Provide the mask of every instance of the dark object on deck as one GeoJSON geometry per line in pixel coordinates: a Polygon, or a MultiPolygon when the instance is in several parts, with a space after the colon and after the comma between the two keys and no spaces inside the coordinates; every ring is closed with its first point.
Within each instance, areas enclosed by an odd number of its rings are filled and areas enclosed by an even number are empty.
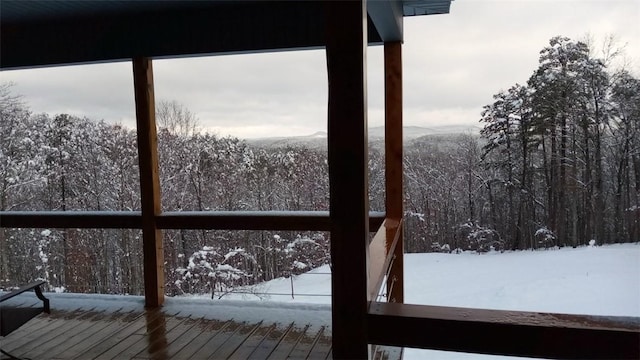
{"type": "Polygon", "coordinates": [[[43,301],[43,308],[38,308],[28,307],[0,306],[0,335],[5,336],[18,328],[28,321],[42,312],[50,313],[49,300],[43,296],[41,288],[46,282],[44,281],[37,281],[23,286],[0,297],[0,303],[3,302],[29,290],[33,290],[38,298],[43,301]]]}

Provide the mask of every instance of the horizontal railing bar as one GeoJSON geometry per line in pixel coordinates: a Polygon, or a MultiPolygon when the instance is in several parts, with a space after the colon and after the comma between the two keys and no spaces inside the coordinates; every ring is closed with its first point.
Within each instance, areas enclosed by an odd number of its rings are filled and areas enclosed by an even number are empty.
{"type": "Polygon", "coordinates": [[[92,228],[97,229],[101,228],[116,229],[140,229],[142,224],[141,217],[141,212],[137,211],[4,211],[0,213],[0,228],[92,228]]]}
{"type": "Polygon", "coordinates": [[[369,299],[375,299],[382,285],[384,277],[388,272],[389,266],[395,250],[399,237],[400,231],[402,224],[402,219],[398,220],[394,219],[386,218],[375,235],[369,246],[370,263],[369,270],[369,299]]]}
{"type": "Polygon", "coordinates": [[[615,317],[543,313],[443,307],[375,302],[370,305],[368,320],[369,343],[462,352],[561,359],[615,359],[640,358],[640,318],[632,317],[615,317]]]}
{"type": "MultiPolygon", "coordinates": [[[[186,212],[165,212],[155,218],[159,229],[199,229],[222,230],[257,230],[330,231],[330,219],[328,211],[205,211],[201,212],[190,211],[186,212]]],[[[140,229],[142,225],[141,212],[115,211],[2,211],[0,215],[0,227],[5,228],[114,228],[140,229]]],[[[370,212],[370,227],[375,230],[381,225],[384,219],[384,212],[370,212]]]]}
{"type": "MultiPolygon", "coordinates": [[[[267,295],[286,296],[291,297],[292,293],[284,293],[266,292],[262,292],[240,291],[231,291],[233,292],[225,293],[223,296],[235,294],[252,295],[267,295]]],[[[294,293],[294,296],[298,296],[319,297],[329,297],[332,295],[330,294],[326,294],[306,293],[294,293]]]]}
{"type": "MultiPolygon", "coordinates": [[[[190,212],[165,212],[157,217],[158,227],[162,229],[185,229],[252,230],[331,231],[329,211],[226,211],[204,212],[188,211],[190,212]]],[[[378,228],[384,219],[384,212],[370,212],[370,228],[378,228]]]]}

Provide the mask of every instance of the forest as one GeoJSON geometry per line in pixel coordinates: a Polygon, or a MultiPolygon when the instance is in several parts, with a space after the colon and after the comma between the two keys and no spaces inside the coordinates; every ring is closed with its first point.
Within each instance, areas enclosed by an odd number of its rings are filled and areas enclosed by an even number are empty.
{"type": "MultiPolygon", "coordinates": [[[[588,43],[555,36],[540,53],[539,63],[527,82],[497,92],[479,112],[480,133],[427,136],[405,142],[405,252],[437,252],[529,250],[547,248],[636,241],[640,241],[640,80],[627,70],[609,66],[617,53],[611,45],[599,57],[588,43]]],[[[140,211],[140,193],[135,129],[71,115],[32,113],[9,83],[0,85],[0,211],[52,210],[57,211],[140,211]]],[[[244,140],[198,131],[197,115],[176,101],[161,101],[157,107],[159,161],[163,211],[276,210],[329,210],[329,185],[326,147],[301,144],[262,146],[244,140]]],[[[329,262],[329,233],[306,232],[172,230],[164,232],[166,294],[209,293],[218,298],[242,286],[301,273],[329,262]]],[[[0,289],[39,279],[47,280],[52,291],[140,294],[143,290],[141,232],[134,229],[20,229],[0,228],[0,289]]],[[[384,210],[384,145],[379,141],[369,143],[370,210],[384,210]]]]}

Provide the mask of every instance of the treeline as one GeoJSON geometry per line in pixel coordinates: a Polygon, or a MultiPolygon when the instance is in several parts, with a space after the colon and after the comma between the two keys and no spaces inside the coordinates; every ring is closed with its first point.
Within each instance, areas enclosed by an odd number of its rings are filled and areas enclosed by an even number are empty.
{"type": "Polygon", "coordinates": [[[612,71],[606,66],[617,53],[611,43],[606,46],[603,59],[593,56],[588,44],[556,36],[540,53],[539,65],[525,85],[516,85],[495,95],[493,102],[485,106],[481,114],[481,138],[479,142],[474,137],[461,137],[455,146],[447,147],[432,141],[410,148],[406,157],[407,207],[418,221],[411,221],[412,230],[422,235],[409,238],[411,249],[421,251],[451,251],[458,248],[485,251],[492,249],[529,249],[541,247],[582,245],[594,240],[597,244],[640,241],[640,81],[625,70],[612,71]]]}
{"type": "MultiPolygon", "coordinates": [[[[30,114],[18,97],[11,96],[10,87],[6,85],[1,88],[2,113],[0,166],[2,170],[0,201],[2,211],[42,210],[65,211],[140,211],[139,174],[135,130],[67,115],[30,114]]],[[[257,148],[235,138],[198,133],[195,129],[195,116],[176,102],[162,102],[157,110],[159,124],[158,143],[163,211],[268,210],[328,210],[328,183],[326,151],[302,147],[278,148],[257,148]]],[[[328,237],[322,233],[236,231],[174,230],[164,232],[166,289],[169,294],[213,291],[222,295],[238,286],[255,283],[281,276],[300,273],[328,262],[328,237]]],[[[9,286],[43,278],[54,288],[76,292],[139,293],[143,290],[141,233],[137,230],[31,229],[0,229],[0,277],[2,285],[9,286]]]]}
{"type": "MultiPolygon", "coordinates": [[[[405,143],[405,166],[406,252],[475,250],[480,251],[581,245],[593,239],[598,243],[640,241],[640,81],[624,71],[610,72],[605,61],[594,58],[585,44],[555,37],[541,53],[540,64],[527,83],[499,92],[481,114],[482,135],[427,136],[405,143]]],[[[135,130],[67,115],[32,114],[7,84],[0,87],[0,211],[40,210],[79,211],[139,211],[140,197],[135,130]]],[[[238,139],[198,132],[195,114],[176,102],[161,102],[156,110],[163,211],[270,210],[329,210],[328,170],[326,148],[302,145],[259,147],[238,139]]],[[[297,232],[172,230],[164,232],[167,294],[212,293],[218,297],[243,285],[299,273],[329,262],[329,239],[327,233],[297,232]]],[[[137,230],[25,229],[0,229],[0,288],[43,278],[53,287],[76,292],[139,294],[143,290],[141,233],[137,230]]],[[[380,142],[372,142],[369,157],[371,210],[384,210],[384,153],[380,142]]]]}

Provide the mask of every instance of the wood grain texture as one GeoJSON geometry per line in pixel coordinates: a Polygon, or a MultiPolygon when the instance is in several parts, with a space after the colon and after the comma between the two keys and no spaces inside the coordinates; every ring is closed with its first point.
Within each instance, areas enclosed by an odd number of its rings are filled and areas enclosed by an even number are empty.
{"type": "MultiPolygon", "coordinates": [[[[386,209],[387,217],[394,219],[402,219],[404,214],[403,203],[404,198],[403,185],[403,107],[402,44],[399,40],[393,42],[385,42],[384,48],[385,98],[385,177],[386,209]]],[[[393,250],[389,249],[395,256],[394,260],[390,269],[387,285],[388,301],[404,303],[404,239],[401,227],[398,240],[393,250]]]]}
{"type": "Polygon", "coordinates": [[[477,309],[385,303],[374,303],[371,308],[369,318],[369,341],[376,344],[395,346],[404,346],[451,351],[561,359],[636,359],[640,357],[640,318],[591,316],[477,309]],[[417,332],[412,329],[426,329],[417,332]]]}
{"type": "Polygon", "coordinates": [[[287,324],[277,323],[222,321],[189,315],[172,314],[157,308],[144,310],[141,305],[139,310],[124,312],[116,310],[92,311],[64,311],[54,310],[52,314],[40,314],[27,325],[0,339],[3,349],[27,358],[60,360],[69,359],[253,359],[325,359],[331,349],[331,332],[324,326],[314,326],[305,322],[287,324]]]}
{"type": "Polygon", "coordinates": [[[329,1],[324,4],[326,21],[326,52],[328,79],[328,147],[330,194],[332,283],[333,356],[337,358],[368,358],[366,315],[368,300],[368,182],[367,110],[366,84],[366,54],[367,20],[366,0],[354,1],[329,1]]]}
{"type": "Polygon", "coordinates": [[[157,307],[162,305],[164,301],[164,262],[162,233],[156,223],[156,216],[161,214],[161,204],[157,144],[157,136],[155,116],[155,105],[152,60],[148,58],[133,58],[134,92],[135,98],[138,151],[140,175],[143,244],[144,264],[145,301],[147,307],[157,307]]]}
{"type": "Polygon", "coordinates": [[[368,290],[370,299],[375,300],[386,276],[394,262],[395,249],[398,243],[402,228],[402,221],[387,218],[383,223],[376,233],[373,239],[369,245],[370,262],[369,269],[369,285],[368,290]]]}
{"type": "MultiPolygon", "coordinates": [[[[312,231],[330,231],[330,217],[328,211],[191,211],[173,212],[162,212],[156,216],[156,226],[161,229],[200,229],[223,230],[289,230],[312,231]]],[[[116,211],[0,211],[0,228],[71,228],[142,229],[142,212],[116,211]]],[[[374,231],[380,227],[385,217],[385,212],[369,212],[369,228],[374,231]]]]}

